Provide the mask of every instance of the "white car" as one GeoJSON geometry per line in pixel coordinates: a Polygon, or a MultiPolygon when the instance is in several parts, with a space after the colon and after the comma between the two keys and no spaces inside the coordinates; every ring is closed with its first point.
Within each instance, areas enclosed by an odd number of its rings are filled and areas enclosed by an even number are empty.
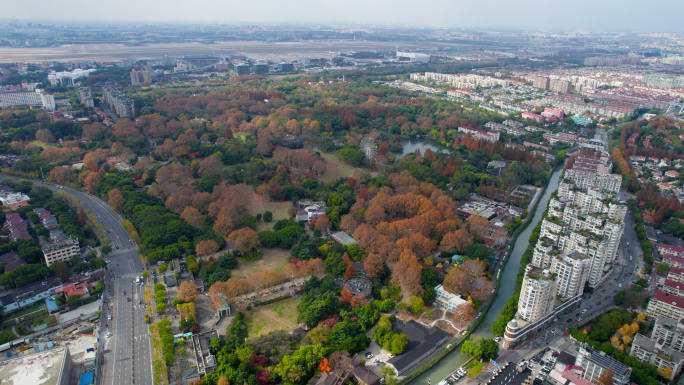
{"type": "Polygon", "coordinates": [[[106,335],[106,337],[111,337],[112,335],[111,331],[110,333],[109,331],[106,335]]]}
{"type": "Polygon", "coordinates": [[[110,315],[108,315],[108,320],[112,320],[112,316],[110,315]]]}
{"type": "Polygon", "coordinates": [[[618,286],[618,288],[621,288],[622,286],[621,282],[618,286]]]}

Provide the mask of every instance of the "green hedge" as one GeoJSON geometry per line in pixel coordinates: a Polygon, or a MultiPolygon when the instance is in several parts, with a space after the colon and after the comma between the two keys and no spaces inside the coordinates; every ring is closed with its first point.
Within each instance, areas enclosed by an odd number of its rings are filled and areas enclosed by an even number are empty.
{"type": "Polygon", "coordinates": [[[272,299],[261,302],[262,301],[255,301],[253,304],[253,306],[262,306],[277,302],[291,297],[292,296],[288,294],[286,295],[280,296],[272,299]]]}

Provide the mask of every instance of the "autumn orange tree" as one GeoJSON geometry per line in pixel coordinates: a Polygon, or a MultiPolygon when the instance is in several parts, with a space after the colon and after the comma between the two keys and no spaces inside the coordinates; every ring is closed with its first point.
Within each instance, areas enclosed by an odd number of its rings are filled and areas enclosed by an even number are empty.
{"type": "Polygon", "coordinates": [[[190,281],[183,281],[178,289],[177,296],[181,301],[186,302],[194,302],[199,294],[196,285],[190,281]]]}
{"type": "Polygon", "coordinates": [[[235,240],[233,250],[241,255],[246,255],[256,248],[260,243],[258,235],[255,231],[249,228],[241,228],[243,229],[236,230],[229,234],[227,238],[229,240],[235,240]]]}
{"type": "Polygon", "coordinates": [[[218,251],[219,247],[215,240],[202,240],[196,245],[195,249],[197,256],[204,256],[212,254],[218,251]]]}
{"type": "Polygon", "coordinates": [[[116,211],[121,212],[123,208],[124,202],[125,204],[125,199],[121,191],[115,188],[109,191],[108,196],[108,204],[116,211]]]}
{"type": "Polygon", "coordinates": [[[483,262],[479,260],[468,260],[457,267],[452,267],[446,277],[443,283],[444,288],[449,292],[460,295],[464,298],[471,297],[478,300],[486,300],[487,294],[491,291],[492,285],[491,281],[487,281],[485,266],[483,262]]]}
{"type": "Polygon", "coordinates": [[[453,312],[452,317],[457,323],[459,327],[463,327],[475,319],[475,311],[471,304],[467,302],[464,302],[456,307],[453,312]]]}

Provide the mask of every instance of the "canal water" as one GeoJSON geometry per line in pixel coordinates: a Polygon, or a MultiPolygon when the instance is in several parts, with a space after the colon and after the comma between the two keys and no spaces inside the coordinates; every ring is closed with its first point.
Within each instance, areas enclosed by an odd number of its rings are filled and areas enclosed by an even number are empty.
{"type": "MultiPolygon", "coordinates": [[[[541,219],[552,193],[557,190],[562,169],[558,168],[552,175],[548,186],[539,202],[534,216],[519,236],[507,263],[501,275],[500,285],[497,296],[487,312],[483,320],[473,334],[483,338],[494,338],[490,328],[496,321],[515,289],[517,274],[520,267],[522,254],[527,249],[531,233],[541,219]]],[[[466,362],[468,358],[460,352],[460,349],[455,349],[434,366],[410,382],[413,385],[427,385],[430,378],[430,384],[436,384],[444,379],[455,370],[466,362]]]]}

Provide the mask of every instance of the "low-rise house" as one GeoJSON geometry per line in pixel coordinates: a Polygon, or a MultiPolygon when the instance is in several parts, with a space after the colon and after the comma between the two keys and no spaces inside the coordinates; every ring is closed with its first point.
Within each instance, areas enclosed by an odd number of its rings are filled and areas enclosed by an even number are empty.
{"type": "Polygon", "coordinates": [[[30,198],[25,194],[17,192],[18,193],[12,193],[0,194],[0,202],[6,207],[12,210],[20,207],[27,206],[30,198]]]}
{"type": "Polygon", "coordinates": [[[511,205],[509,208],[509,214],[515,217],[522,217],[525,211],[526,210],[519,207],[511,205]]]}
{"type": "Polygon", "coordinates": [[[369,367],[364,365],[360,365],[355,367],[353,371],[353,376],[357,381],[359,385],[378,385],[380,382],[380,377],[369,367]]]}
{"type": "Polygon", "coordinates": [[[469,303],[459,295],[450,293],[444,289],[441,284],[435,287],[436,296],[435,304],[437,304],[441,310],[448,312],[453,312],[458,306],[469,303]]]}
{"type": "Polygon", "coordinates": [[[309,222],[314,221],[320,216],[325,214],[326,203],[322,201],[318,202],[308,201],[299,201],[297,204],[297,209],[295,215],[295,219],[298,221],[305,221],[309,222]]]}
{"type": "Polygon", "coordinates": [[[2,313],[8,313],[23,307],[31,305],[54,295],[54,290],[62,285],[60,278],[47,278],[47,279],[30,284],[19,288],[7,290],[0,292],[0,304],[3,306],[2,313]]]}
{"type": "Polygon", "coordinates": [[[206,332],[194,334],[192,337],[194,351],[197,364],[197,368],[200,375],[205,375],[210,373],[215,369],[217,364],[215,356],[211,354],[210,345],[210,340],[219,337],[217,330],[211,330],[206,332]]]}

